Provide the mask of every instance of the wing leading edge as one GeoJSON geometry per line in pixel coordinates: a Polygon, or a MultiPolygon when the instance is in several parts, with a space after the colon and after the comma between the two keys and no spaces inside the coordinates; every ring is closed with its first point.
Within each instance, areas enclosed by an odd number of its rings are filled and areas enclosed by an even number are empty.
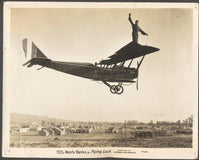
{"type": "Polygon", "coordinates": [[[114,54],[109,57],[108,58],[110,59],[103,60],[99,63],[102,64],[109,64],[107,65],[114,64],[120,62],[126,61],[127,60],[132,59],[145,55],[158,51],[159,51],[159,49],[151,46],[146,46],[138,44],[138,43],[131,42],[129,43],[123,47],[114,54]]]}

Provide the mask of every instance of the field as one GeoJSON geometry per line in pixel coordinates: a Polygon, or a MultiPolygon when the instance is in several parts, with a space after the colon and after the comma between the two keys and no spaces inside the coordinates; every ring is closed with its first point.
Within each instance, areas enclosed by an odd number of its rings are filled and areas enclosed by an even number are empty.
{"type": "MultiPolygon", "coordinates": [[[[60,136],[40,136],[39,137],[38,132],[32,132],[22,133],[17,132],[13,133],[10,133],[10,147],[20,147],[25,148],[23,147],[36,148],[45,148],[74,147],[125,147],[125,138],[124,133],[70,133],[66,135],[60,136]]],[[[173,133],[172,135],[168,136],[159,136],[151,138],[136,138],[129,133],[128,135],[127,133],[126,143],[126,147],[157,148],[191,148],[192,146],[192,135],[181,134],[173,133]]]]}

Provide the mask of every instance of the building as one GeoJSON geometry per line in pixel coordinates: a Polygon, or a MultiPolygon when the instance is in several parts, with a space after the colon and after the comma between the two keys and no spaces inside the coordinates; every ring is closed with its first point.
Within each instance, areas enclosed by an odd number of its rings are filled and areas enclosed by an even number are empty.
{"type": "Polygon", "coordinates": [[[193,123],[193,116],[192,115],[183,121],[186,126],[188,127],[192,127],[193,123]]]}
{"type": "Polygon", "coordinates": [[[38,126],[37,129],[37,131],[40,131],[44,128],[42,126],[38,126]]]}
{"type": "Polygon", "coordinates": [[[17,125],[11,125],[10,128],[10,132],[19,132],[19,126],[17,125]]]}
{"type": "Polygon", "coordinates": [[[91,133],[93,131],[93,127],[91,126],[85,126],[86,133],[91,133]]]}
{"type": "Polygon", "coordinates": [[[22,133],[25,132],[29,132],[29,125],[22,125],[19,131],[22,133]]]}
{"type": "Polygon", "coordinates": [[[30,125],[30,127],[29,131],[37,131],[37,126],[34,125],[30,125]]]}
{"type": "MultiPolygon", "coordinates": [[[[30,131],[38,131],[38,127],[42,126],[39,124],[41,123],[36,122],[32,122],[34,123],[31,123],[29,127],[30,127],[30,131]]],[[[41,127],[40,131],[42,129],[41,127]]]]}
{"type": "Polygon", "coordinates": [[[88,133],[91,133],[93,130],[93,128],[89,128],[88,131],[88,133]]]}
{"type": "Polygon", "coordinates": [[[105,132],[108,133],[113,133],[113,131],[114,127],[109,127],[107,128],[106,128],[105,132]]]}
{"type": "Polygon", "coordinates": [[[53,129],[52,128],[48,128],[47,130],[49,133],[49,135],[55,135],[55,133],[53,129]]]}
{"type": "Polygon", "coordinates": [[[39,130],[39,135],[42,136],[49,136],[49,131],[48,130],[43,128],[40,132],[39,130]]]}
{"type": "Polygon", "coordinates": [[[111,131],[114,133],[122,133],[122,128],[120,127],[116,127],[111,131]]]}
{"type": "Polygon", "coordinates": [[[63,130],[59,128],[53,128],[54,132],[54,135],[64,135],[65,134],[65,130],[63,130]]]}

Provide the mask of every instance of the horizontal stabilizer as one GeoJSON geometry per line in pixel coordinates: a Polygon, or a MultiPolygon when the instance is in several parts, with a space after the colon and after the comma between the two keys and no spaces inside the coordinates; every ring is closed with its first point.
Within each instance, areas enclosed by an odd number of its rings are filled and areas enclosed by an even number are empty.
{"type": "Polygon", "coordinates": [[[29,66],[29,68],[33,66],[32,62],[31,64],[30,62],[27,66],[28,68],[29,66]]]}
{"type": "Polygon", "coordinates": [[[31,60],[27,61],[27,62],[22,65],[25,66],[30,63],[31,63],[31,60]]]}

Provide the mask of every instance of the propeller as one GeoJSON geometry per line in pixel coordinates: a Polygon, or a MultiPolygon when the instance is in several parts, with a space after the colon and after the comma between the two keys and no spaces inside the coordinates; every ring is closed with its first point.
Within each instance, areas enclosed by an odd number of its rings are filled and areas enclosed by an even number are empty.
{"type": "Polygon", "coordinates": [[[139,68],[139,64],[137,60],[137,76],[136,87],[137,91],[138,89],[138,78],[139,68]]]}
{"type": "Polygon", "coordinates": [[[138,83],[139,71],[139,67],[140,67],[143,60],[145,56],[146,55],[144,55],[139,63],[137,60],[137,76],[136,87],[138,91],[138,83]]]}

